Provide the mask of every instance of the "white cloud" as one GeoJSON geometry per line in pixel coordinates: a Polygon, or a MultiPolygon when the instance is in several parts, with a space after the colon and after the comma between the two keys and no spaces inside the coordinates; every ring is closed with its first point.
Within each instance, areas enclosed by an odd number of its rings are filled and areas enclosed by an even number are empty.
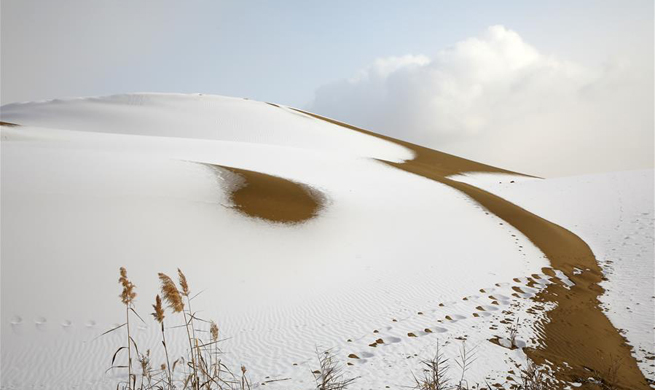
{"type": "Polygon", "coordinates": [[[309,110],[379,132],[484,162],[533,174],[550,176],[649,167],[653,165],[653,85],[652,66],[639,67],[624,60],[613,62],[593,68],[545,55],[524,41],[517,33],[502,26],[492,26],[481,36],[462,41],[432,57],[411,55],[379,59],[350,79],[334,82],[318,89],[309,110]]]}

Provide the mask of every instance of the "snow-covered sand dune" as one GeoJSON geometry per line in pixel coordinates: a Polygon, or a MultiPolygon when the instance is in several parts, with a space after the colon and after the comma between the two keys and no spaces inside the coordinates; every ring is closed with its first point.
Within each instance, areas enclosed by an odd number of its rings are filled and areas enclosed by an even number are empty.
{"type": "MultiPolygon", "coordinates": [[[[104,373],[123,337],[119,332],[95,338],[122,320],[123,308],[118,298],[118,268],[124,265],[137,288],[137,308],[147,322],[136,329],[139,346],[152,348],[155,362],[162,358],[156,325],[145,318],[158,290],[157,272],[173,273],[182,267],[196,292],[204,291],[193,302],[202,317],[218,321],[228,362],[246,365],[256,384],[275,379],[266,388],[311,388],[316,349],[333,349],[362,389],[399,388],[411,384],[411,372],[419,370],[419,359],[431,356],[438,342],[454,358],[464,339],[468,348],[477,348],[478,360],[467,376],[472,381],[504,382],[508,371],[526,362],[526,354],[488,342],[508,335],[507,323],[520,318],[520,341],[532,347],[544,346],[540,328],[550,304],[533,300],[547,285],[567,283],[565,274],[549,272],[550,261],[523,233],[456,188],[446,176],[472,171],[493,172],[539,186],[539,197],[524,207],[545,217],[538,205],[550,201],[551,181],[529,178],[433,151],[428,162],[422,163],[426,151],[291,109],[261,102],[205,95],[142,94],[8,105],[2,108],[2,121],[19,125],[2,128],[2,388],[114,388],[121,372],[104,373]],[[408,161],[416,161],[414,175],[397,168],[408,161]],[[436,172],[435,180],[422,176],[421,168],[436,172]]],[[[581,212],[560,224],[572,231],[591,216],[581,212]]],[[[629,274],[614,282],[610,273],[608,291],[619,291],[629,274]]],[[[649,331],[641,316],[635,334],[649,331]]],[[[171,348],[183,351],[182,341],[171,348]]],[[[171,313],[167,320],[180,322],[171,313]]],[[[513,201],[512,194],[498,193],[513,201]]]]}

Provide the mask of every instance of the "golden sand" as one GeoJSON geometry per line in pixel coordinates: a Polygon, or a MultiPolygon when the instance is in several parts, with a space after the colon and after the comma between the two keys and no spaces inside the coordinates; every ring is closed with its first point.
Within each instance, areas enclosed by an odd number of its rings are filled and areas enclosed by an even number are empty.
{"type": "Polygon", "coordinates": [[[216,169],[225,170],[236,175],[241,179],[242,183],[232,190],[229,195],[231,201],[234,205],[236,210],[250,217],[263,219],[271,222],[291,224],[304,222],[316,216],[323,206],[325,198],[319,191],[307,185],[275,176],[253,171],[218,165],[209,165],[216,169]]]}

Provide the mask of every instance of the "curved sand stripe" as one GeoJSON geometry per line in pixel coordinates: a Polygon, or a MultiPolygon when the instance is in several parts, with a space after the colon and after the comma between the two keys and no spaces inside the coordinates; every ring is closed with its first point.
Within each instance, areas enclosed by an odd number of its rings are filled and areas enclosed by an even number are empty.
{"type": "Polygon", "coordinates": [[[556,303],[556,307],[547,313],[548,321],[544,324],[541,340],[542,348],[524,350],[530,359],[539,364],[551,363],[559,380],[583,382],[590,377],[602,378],[609,375],[613,368],[620,364],[616,374],[618,383],[625,389],[649,389],[648,385],[631,352],[631,348],[601,310],[598,298],[604,291],[599,284],[602,279],[602,272],[589,246],[574,233],[525,210],[497,196],[469,184],[450,180],[447,176],[471,172],[514,173],[509,171],[457,157],[365,130],[334,120],[300,110],[296,110],[312,117],[398,144],[415,152],[415,159],[399,163],[380,161],[399,169],[442,183],[463,192],[484,207],[520,231],[547,256],[554,268],[559,269],[576,284],[569,289],[559,284],[551,284],[534,298],[539,301],[556,303]],[[586,270],[578,276],[573,273],[574,268],[586,270]]]}
{"type": "Polygon", "coordinates": [[[272,222],[289,224],[300,223],[316,217],[325,204],[325,196],[319,191],[305,184],[299,183],[279,177],[258,172],[220,165],[204,164],[216,170],[225,171],[235,176],[232,181],[232,188],[229,188],[229,197],[236,210],[250,217],[263,219],[272,222]]]}

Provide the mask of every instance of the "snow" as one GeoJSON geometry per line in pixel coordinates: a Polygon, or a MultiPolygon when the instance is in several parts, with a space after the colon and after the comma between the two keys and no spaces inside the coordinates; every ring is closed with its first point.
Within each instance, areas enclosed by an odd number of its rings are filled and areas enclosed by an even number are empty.
{"type": "Polygon", "coordinates": [[[310,150],[323,151],[375,158],[398,162],[411,159],[413,152],[401,146],[319,121],[284,107],[278,107],[266,103],[236,98],[198,94],[194,95],[178,94],[135,94],[111,96],[104,98],[94,98],[11,104],[2,107],[2,116],[4,121],[26,125],[59,129],[135,135],[161,136],[200,139],[210,139],[271,146],[275,145],[310,150]]]}
{"type": "MultiPolygon", "coordinates": [[[[498,322],[509,315],[520,319],[519,341],[533,346],[535,316],[526,314],[532,293],[517,278],[539,273],[549,265],[543,254],[518,232],[452,188],[393,168],[376,160],[401,161],[413,158],[411,150],[267,103],[213,96],[140,94],[3,106],[1,120],[22,125],[2,128],[2,388],[114,388],[120,373],[104,373],[124,336],[119,332],[95,339],[104,331],[123,321],[124,309],[119,300],[118,268],[124,265],[137,288],[137,309],[148,324],[136,327],[138,346],[152,348],[155,362],[161,358],[158,328],[146,316],[158,290],[157,271],[173,276],[178,266],[185,272],[194,292],[202,292],[193,304],[203,318],[217,320],[229,364],[244,364],[256,384],[266,379],[292,379],[266,384],[266,389],[311,388],[316,349],[333,349],[351,376],[359,376],[357,389],[402,388],[411,384],[421,358],[431,357],[438,342],[454,360],[465,336],[467,347],[477,349],[478,359],[467,376],[472,381],[505,377],[507,370],[526,361],[520,349],[513,350],[488,342],[493,337],[504,339],[510,331],[498,322]],[[316,218],[297,225],[275,224],[243,216],[229,206],[228,187],[205,163],[255,170],[309,185],[323,192],[328,203],[316,218]],[[520,286],[527,294],[512,297],[512,286],[520,286]],[[369,346],[380,338],[385,344],[369,346]]],[[[549,213],[566,203],[560,186],[547,187],[554,181],[529,179],[520,186],[542,185],[541,192],[561,196],[558,204],[551,195],[535,197],[528,210],[549,213]]],[[[172,350],[182,352],[181,333],[180,329],[168,330],[172,350]]],[[[580,221],[593,221],[576,205],[580,221]]],[[[169,328],[181,320],[168,313],[169,328]]],[[[513,201],[514,187],[506,195],[513,201]]]]}
{"type": "Polygon", "coordinates": [[[516,180],[514,184],[501,175],[479,174],[458,175],[455,179],[473,184],[502,197],[572,231],[588,243],[600,264],[607,279],[600,285],[606,290],[601,299],[602,305],[609,318],[634,348],[634,355],[647,378],[655,379],[655,341],[654,328],[655,320],[654,221],[653,170],[641,170],[561,178],[516,180]]]}

